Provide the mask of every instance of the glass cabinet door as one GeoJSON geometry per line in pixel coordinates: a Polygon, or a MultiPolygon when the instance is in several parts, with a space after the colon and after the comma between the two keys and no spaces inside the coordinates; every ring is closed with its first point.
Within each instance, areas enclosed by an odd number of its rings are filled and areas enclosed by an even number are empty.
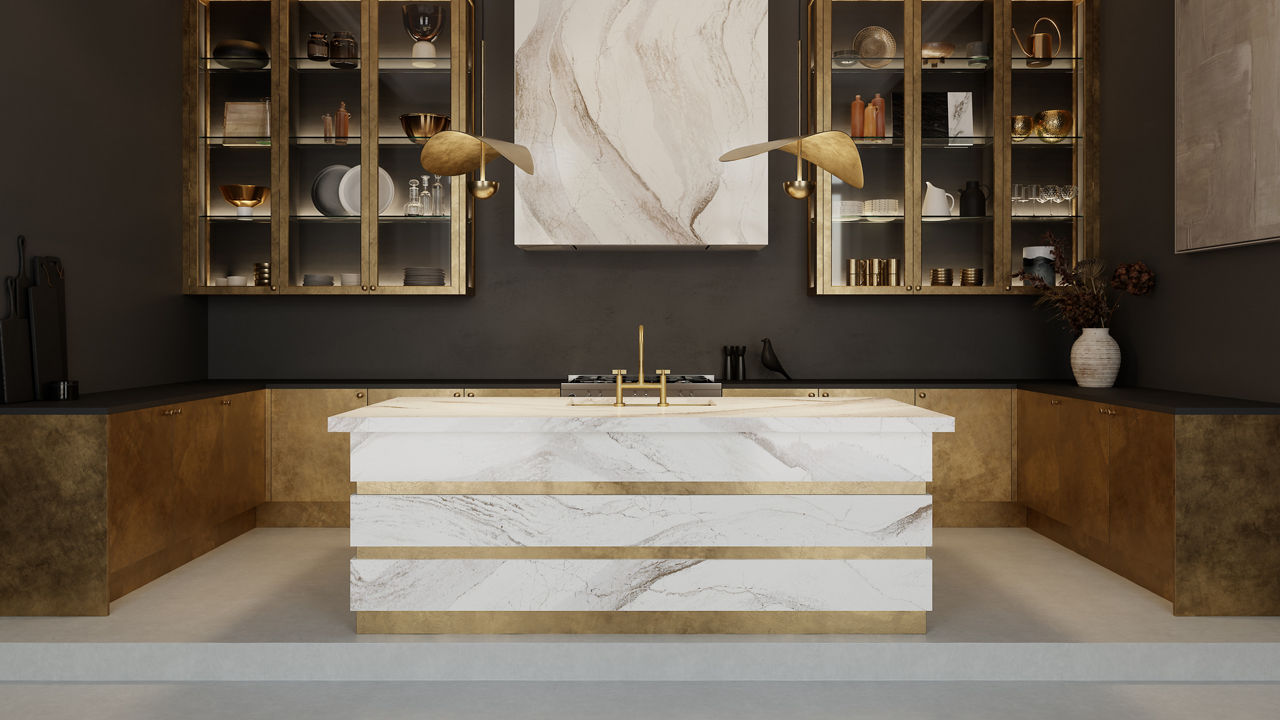
{"type": "Polygon", "coordinates": [[[365,157],[376,158],[376,168],[370,167],[365,180],[377,184],[378,208],[367,216],[372,233],[372,283],[379,293],[456,293],[462,280],[461,253],[455,252],[453,217],[455,213],[455,178],[432,175],[423,170],[420,160],[422,145],[434,132],[449,129],[468,130],[464,122],[454,127],[454,46],[455,16],[463,5],[445,0],[430,0],[410,3],[384,0],[376,1],[377,73],[371,76],[377,111],[376,146],[365,157]]]}
{"type": "MultiPolygon", "coordinates": [[[[1009,87],[1010,115],[1004,137],[1010,143],[1009,194],[1011,207],[1009,232],[1011,273],[1031,265],[1031,260],[1056,238],[1076,257],[1086,250],[1085,208],[1091,200],[1085,162],[1086,128],[1085,21],[1086,4],[1072,0],[1014,0],[1009,3],[1010,53],[1004,61],[1012,66],[1009,87]]],[[[1023,282],[1014,278],[1012,285],[1019,288],[1023,282]]]]}
{"type": "Polygon", "coordinates": [[[914,125],[909,121],[913,79],[904,57],[911,39],[905,29],[911,27],[912,3],[878,0],[836,0],[820,8],[816,45],[817,69],[819,130],[838,130],[849,133],[858,145],[865,177],[864,187],[858,190],[819,170],[818,212],[825,215],[819,226],[821,233],[817,283],[828,292],[890,292],[907,284],[912,260],[909,226],[911,197],[907,177],[914,125]]]}
{"type": "Polygon", "coordinates": [[[304,292],[310,294],[365,292],[368,285],[360,215],[363,184],[361,165],[363,90],[361,74],[363,9],[360,0],[290,0],[288,10],[289,76],[289,126],[288,169],[290,211],[280,282],[285,292],[304,292]]]}
{"type": "Polygon", "coordinates": [[[919,276],[909,280],[925,292],[967,292],[997,284],[992,199],[996,164],[994,136],[995,83],[991,49],[996,0],[925,0],[921,5],[921,119],[920,182],[921,211],[919,276]]]}
{"type": "Polygon", "coordinates": [[[272,194],[275,157],[272,134],[273,97],[275,6],[270,0],[191,2],[187,9],[188,57],[194,56],[195,72],[188,76],[194,116],[187,119],[194,131],[194,148],[188,147],[187,216],[184,221],[186,250],[185,290],[192,293],[271,292],[269,272],[273,256],[272,215],[278,199],[272,194]]]}

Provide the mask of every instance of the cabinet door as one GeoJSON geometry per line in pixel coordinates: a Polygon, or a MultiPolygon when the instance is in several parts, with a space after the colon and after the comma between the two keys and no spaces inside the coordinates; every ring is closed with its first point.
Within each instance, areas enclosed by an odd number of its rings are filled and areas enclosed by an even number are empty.
{"type": "Polygon", "coordinates": [[[350,438],[346,433],[328,433],[327,417],[366,406],[366,391],[355,389],[272,389],[271,394],[271,479],[270,500],[274,502],[291,501],[347,501],[352,491],[349,468],[350,438]]]}
{"type": "Polygon", "coordinates": [[[738,388],[723,388],[723,397],[785,397],[789,398],[818,397],[818,388],[738,388]]]}
{"type": "Polygon", "coordinates": [[[1058,449],[1061,508],[1062,515],[1058,519],[1074,529],[1100,541],[1107,541],[1109,520],[1107,428],[1109,424],[1105,406],[1081,400],[1062,399],[1061,443],[1058,449]]]}
{"type": "Polygon", "coordinates": [[[176,478],[172,458],[174,417],[165,413],[171,408],[154,408],[111,415],[108,420],[108,566],[113,571],[124,568],[164,549],[174,511],[176,478]]]}
{"type": "Polygon", "coordinates": [[[1153,579],[1143,583],[1168,597],[1172,595],[1172,579],[1174,544],[1174,415],[1112,406],[1108,434],[1109,537],[1111,545],[1130,559],[1135,571],[1153,579]]]}
{"type": "Polygon", "coordinates": [[[820,390],[819,395],[825,398],[852,398],[861,397],[890,399],[909,404],[914,404],[913,389],[909,388],[845,388],[831,389],[825,388],[820,390]]]}
{"type": "Polygon", "coordinates": [[[247,511],[265,501],[267,491],[266,472],[267,463],[266,452],[266,390],[218,398],[217,405],[220,412],[220,444],[217,450],[220,462],[217,484],[212,490],[219,522],[247,511]]]}
{"type": "Polygon", "coordinates": [[[1059,398],[1026,391],[1018,391],[1017,475],[1018,499],[1029,508],[1049,517],[1062,521],[1062,514],[1059,508],[1059,478],[1058,447],[1063,401],[1059,398]]]}
{"type": "Polygon", "coordinates": [[[169,544],[175,544],[217,523],[219,511],[213,490],[223,483],[223,466],[219,450],[224,444],[222,436],[221,410],[218,397],[181,404],[171,408],[174,431],[172,453],[175,476],[175,499],[173,520],[168,539],[169,544]]]}
{"type": "Polygon", "coordinates": [[[367,400],[370,405],[391,400],[398,397],[453,397],[458,398],[463,397],[464,391],[460,388],[450,388],[446,389],[436,388],[401,389],[391,388],[370,388],[368,392],[367,400]]]}
{"type": "Polygon", "coordinates": [[[934,458],[932,493],[935,499],[949,501],[1012,501],[1012,413],[1013,389],[917,389],[916,394],[917,406],[957,418],[954,433],[938,433],[933,436],[934,458]]]}
{"type": "Polygon", "coordinates": [[[560,389],[543,387],[539,388],[530,387],[528,388],[465,388],[465,396],[469,398],[486,397],[492,398],[513,397],[560,397],[560,389]]]}

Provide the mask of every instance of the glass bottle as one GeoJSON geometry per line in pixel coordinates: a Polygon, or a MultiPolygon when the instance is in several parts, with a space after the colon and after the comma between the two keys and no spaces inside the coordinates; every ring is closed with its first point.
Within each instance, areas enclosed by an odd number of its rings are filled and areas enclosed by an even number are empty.
{"type": "Polygon", "coordinates": [[[323,143],[332,144],[334,141],[334,136],[335,128],[333,115],[329,113],[322,114],[323,143]]]}
{"type": "Polygon", "coordinates": [[[335,140],[337,144],[347,144],[350,130],[350,120],[351,114],[346,108],[345,102],[340,102],[340,106],[336,114],[335,140]]]}
{"type": "Polygon", "coordinates": [[[444,186],[441,181],[442,177],[437,175],[432,190],[433,201],[435,214],[442,217],[450,215],[450,209],[446,197],[444,186]]]}
{"type": "Polygon", "coordinates": [[[412,178],[409,182],[409,199],[404,208],[403,214],[406,216],[421,216],[423,213],[423,205],[420,198],[419,189],[419,181],[412,178]]]}
{"type": "Polygon", "coordinates": [[[341,69],[353,69],[359,66],[359,54],[358,45],[352,33],[339,31],[333,33],[329,43],[329,61],[331,66],[341,69]]]}

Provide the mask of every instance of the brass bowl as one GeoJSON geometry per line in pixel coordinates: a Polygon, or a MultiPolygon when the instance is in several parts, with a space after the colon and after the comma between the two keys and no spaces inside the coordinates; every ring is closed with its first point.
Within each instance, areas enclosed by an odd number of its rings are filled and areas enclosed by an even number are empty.
{"type": "Polygon", "coordinates": [[[1034,129],[1035,125],[1033,118],[1027,115],[1015,115],[1011,117],[1011,132],[1013,141],[1018,142],[1024,140],[1031,135],[1034,129]]]}
{"type": "Polygon", "coordinates": [[[1065,110],[1046,110],[1036,114],[1034,119],[1035,125],[1035,132],[1046,142],[1058,142],[1072,134],[1074,128],[1072,112],[1065,110]]]}
{"type": "Polygon", "coordinates": [[[927,60],[934,59],[943,59],[951,57],[954,53],[955,47],[954,43],[944,42],[924,42],[921,47],[922,51],[922,57],[927,60]]]}
{"type": "Polygon", "coordinates": [[[250,209],[259,206],[269,198],[270,192],[270,187],[254,185],[233,184],[219,186],[222,195],[228,203],[238,208],[250,209]]]}
{"type": "Polygon", "coordinates": [[[401,125],[407,137],[418,144],[423,144],[431,137],[438,133],[449,129],[451,120],[450,115],[444,114],[422,113],[408,113],[400,116],[401,125]]]}

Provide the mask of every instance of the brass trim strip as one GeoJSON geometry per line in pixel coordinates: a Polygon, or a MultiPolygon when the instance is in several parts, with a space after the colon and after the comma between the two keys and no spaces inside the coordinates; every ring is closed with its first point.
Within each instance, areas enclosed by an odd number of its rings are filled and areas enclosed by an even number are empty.
{"type": "Polygon", "coordinates": [[[864,482],[830,483],[774,482],[713,482],[699,483],[659,482],[376,482],[356,483],[356,494],[368,495],[467,494],[559,495],[582,494],[617,495],[710,495],[733,494],[790,495],[926,495],[926,482],[864,482]]]}
{"type": "Polygon", "coordinates": [[[355,559],[388,560],[477,559],[755,559],[872,559],[879,560],[926,559],[925,547],[646,547],[628,546],[606,547],[553,547],[360,547],[355,549],[355,559]]]}
{"type": "Polygon", "coordinates": [[[395,612],[361,611],[356,613],[357,633],[362,634],[924,634],[926,629],[926,613],[922,611],[844,612],[747,611],[659,612],[644,611],[584,612],[395,612]]]}

